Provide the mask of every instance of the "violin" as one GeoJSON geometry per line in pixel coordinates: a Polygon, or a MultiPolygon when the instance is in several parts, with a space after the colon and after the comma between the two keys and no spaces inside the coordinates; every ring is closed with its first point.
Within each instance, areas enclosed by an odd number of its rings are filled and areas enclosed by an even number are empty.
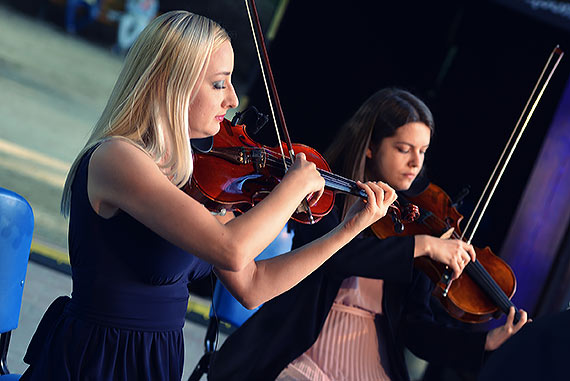
{"type": "MultiPolygon", "coordinates": [[[[476,254],[476,261],[468,263],[459,278],[454,281],[446,292],[446,282],[441,282],[446,276],[446,266],[426,257],[419,257],[414,260],[414,265],[426,274],[436,285],[433,294],[441,303],[450,315],[459,320],[470,323],[482,323],[498,317],[501,312],[508,313],[510,307],[515,305],[510,301],[516,290],[516,278],[509,265],[493,253],[488,246],[482,249],[474,247],[476,254]]],[[[394,233],[386,217],[379,220],[370,227],[378,238],[384,238],[395,235],[400,236],[425,234],[445,238],[453,238],[462,239],[459,225],[463,217],[454,206],[449,196],[437,185],[430,183],[426,189],[417,196],[410,197],[406,199],[418,206],[420,214],[416,220],[406,224],[405,230],[401,233],[394,233]]],[[[516,314],[514,321],[518,321],[518,308],[516,314]]]]}
{"type": "MultiPolygon", "coordinates": [[[[254,141],[247,133],[244,125],[234,125],[225,118],[220,124],[220,131],[213,137],[211,145],[207,150],[193,150],[194,169],[191,180],[182,189],[213,212],[222,213],[229,211],[238,211],[243,213],[267,196],[280,181],[285,173],[284,159],[290,166],[291,160],[281,155],[281,148],[264,146],[254,141]]],[[[310,207],[311,218],[306,210],[299,207],[291,218],[305,224],[316,222],[329,213],[334,204],[335,192],[341,192],[365,198],[366,194],[354,181],[332,173],[326,160],[314,149],[302,144],[292,144],[295,152],[304,152],[308,161],[313,162],[325,180],[325,190],[319,200],[310,207]]],[[[411,222],[418,214],[417,208],[409,204],[401,211],[397,200],[389,207],[388,214],[394,230],[403,231],[405,222],[411,222]]]]}
{"type": "MultiPolygon", "coordinates": [[[[480,249],[475,247],[477,259],[468,263],[459,278],[452,282],[450,269],[427,258],[421,258],[414,261],[415,265],[426,273],[436,284],[434,294],[441,302],[449,314],[459,320],[471,323],[485,322],[498,315],[501,311],[506,314],[514,304],[510,301],[516,290],[516,278],[511,268],[487,247],[480,249]]],[[[564,53],[557,44],[549,57],[500,157],[465,228],[470,234],[460,233],[459,224],[463,216],[456,210],[449,197],[442,189],[433,184],[428,185],[426,189],[417,196],[408,199],[416,204],[420,207],[420,216],[413,223],[408,225],[404,234],[428,234],[445,238],[457,238],[470,243],[510,159],[536,107],[564,53]]],[[[392,231],[386,228],[386,222],[381,219],[372,226],[373,233],[382,238],[393,235],[392,231]]],[[[515,307],[514,324],[520,320],[520,314],[515,307]]]]}
{"type": "MultiPolygon", "coordinates": [[[[213,212],[223,214],[228,211],[238,211],[243,213],[267,196],[280,181],[293,161],[296,152],[303,152],[308,160],[314,163],[325,180],[325,190],[319,199],[310,207],[310,199],[305,199],[291,218],[302,223],[315,223],[327,214],[333,208],[335,190],[367,199],[365,191],[358,187],[356,182],[331,173],[329,165],[317,151],[305,145],[292,143],[289,136],[270,65],[257,10],[253,0],[245,0],[255,45],[258,55],[278,140],[280,144],[272,148],[259,144],[249,137],[243,125],[232,123],[225,119],[220,124],[220,131],[212,137],[211,145],[206,149],[193,149],[194,170],[190,181],[181,189],[200,202],[213,212]],[[274,100],[277,113],[285,140],[281,140],[272,100],[274,100]]],[[[387,213],[393,222],[395,231],[403,231],[405,221],[411,222],[418,213],[417,208],[409,204],[402,213],[396,200],[388,209],[387,213]]]]}

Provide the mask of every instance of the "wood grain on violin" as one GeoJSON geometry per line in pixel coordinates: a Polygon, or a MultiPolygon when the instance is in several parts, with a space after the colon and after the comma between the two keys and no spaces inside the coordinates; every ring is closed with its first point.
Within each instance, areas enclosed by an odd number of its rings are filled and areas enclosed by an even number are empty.
{"type": "MultiPolygon", "coordinates": [[[[450,315],[459,320],[471,323],[482,323],[499,316],[501,312],[508,313],[510,307],[515,305],[510,301],[516,290],[516,277],[508,264],[494,254],[488,246],[482,249],[475,247],[477,258],[475,262],[468,263],[460,277],[451,284],[447,296],[443,296],[446,285],[441,281],[446,272],[446,266],[425,257],[415,258],[415,266],[426,273],[435,284],[434,294],[446,309],[450,315]]],[[[390,221],[385,217],[371,226],[373,231],[380,239],[396,235],[414,235],[425,234],[440,237],[450,234],[451,237],[459,239],[461,234],[459,224],[463,217],[452,204],[450,197],[439,187],[432,183],[419,195],[407,199],[420,208],[420,216],[414,222],[406,224],[403,233],[399,234],[393,231],[390,221]]]]}

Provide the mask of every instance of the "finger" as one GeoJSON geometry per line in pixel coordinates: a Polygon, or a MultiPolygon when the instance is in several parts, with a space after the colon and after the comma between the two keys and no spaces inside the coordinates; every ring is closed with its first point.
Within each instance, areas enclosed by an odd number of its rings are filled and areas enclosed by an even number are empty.
{"type": "Polygon", "coordinates": [[[368,186],[374,195],[374,198],[376,207],[381,208],[383,203],[384,203],[384,190],[380,187],[374,182],[367,181],[365,184],[368,186]]]}
{"type": "Polygon", "coordinates": [[[471,244],[467,244],[466,250],[470,257],[470,260],[474,262],[476,259],[476,253],[474,248],[471,244]]]}
{"type": "Polygon", "coordinates": [[[513,325],[515,313],[515,309],[512,305],[509,309],[509,310],[506,321],[506,325],[511,326],[513,325]]]}
{"type": "Polygon", "coordinates": [[[385,193],[384,189],[374,182],[368,182],[366,183],[370,188],[373,192],[374,192],[376,200],[376,204],[379,208],[383,206],[382,204],[385,202],[385,193]]]}
{"type": "Polygon", "coordinates": [[[310,192],[306,197],[307,201],[309,202],[309,206],[314,206],[317,200],[315,200],[316,196],[315,192],[310,192]]]}
{"type": "Polygon", "coordinates": [[[379,187],[383,189],[384,193],[384,201],[387,202],[392,203],[396,200],[397,196],[396,191],[386,183],[379,181],[375,183],[379,186],[379,187]]]}
{"type": "Polygon", "coordinates": [[[302,161],[306,161],[306,155],[302,152],[300,152],[296,154],[296,159],[300,159],[302,161]]]}
{"type": "Polygon", "coordinates": [[[390,187],[387,193],[389,196],[388,200],[387,200],[390,204],[394,203],[397,199],[398,196],[397,195],[396,190],[390,187]]]}
{"type": "Polygon", "coordinates": [[[385,193],[384,200],[386,204],[390,204],[394,203],[397,199],[397,195],[395,191],[391,189],[392,190],[385,191],[385,193]]]}
{"type": "MultiPolygon", "coordinates": [[[[519,320],[516,325],[515,327],[518,329],[528,322],[532,321],[532,319],[529,319],[526,311],[522,309],[520,309],[519,312],[519,320]]],[[[514,311],[514,309],[512,306],[511,309],[512,307],[514,311]]]]}
{"type": "Polygon", "coordinates": [[[466,266],[472,259],[470,252],[464,251],[461,257],[463,266],[466,266]]]}
{"type": "Polygon", "coordinates": [[[364,190],[367,195],[367,197],[366,202],[375,204],[376,205],[377,201],[375,193],[372,190],[368,184],[363,183],[359,181],[357,181],[357,185],[362,189],[364,190]]]}
{"type": "Polygon", "coordinates": [[[314,206],[320,199],[324,192],[324,187],[317,192],[312,194],[313,199],[311,199],[311,201],[310,206],[314,206]]]}
{"type": "Polygon", "coordinates": [[[454,280],[458,279],[462,272],[462,270],[458,263],[457,262],[454,262],[448,266],[451,267],[452,271],[452,280],[454,280]]]}
{"type": "Polygon", "coordinates": [[[464,270],[465,266],[467,262],[461,258],[459,258],[457,265],[458,263],[459,272],[457,276],[458,278],[461,275],[464,270]]]}

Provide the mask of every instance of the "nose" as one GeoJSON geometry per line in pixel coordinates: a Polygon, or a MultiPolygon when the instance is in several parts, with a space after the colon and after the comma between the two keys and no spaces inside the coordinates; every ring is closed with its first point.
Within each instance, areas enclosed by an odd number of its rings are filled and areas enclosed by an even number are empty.
{"type": "Polygon", "coordinates": [[[239,100],[236,93],[234,88],[233,85],[231,85],[227,87],[227,91],[224,99],[223,106],[228,109],[236,108],[239,104],[239,100]]]}
{"type": "Polygon", "coordinates": [[[411,168],[421,167],[422,163],[422,156],[420,152],[413,150],[412,153],[409,164],[411,168]]]}

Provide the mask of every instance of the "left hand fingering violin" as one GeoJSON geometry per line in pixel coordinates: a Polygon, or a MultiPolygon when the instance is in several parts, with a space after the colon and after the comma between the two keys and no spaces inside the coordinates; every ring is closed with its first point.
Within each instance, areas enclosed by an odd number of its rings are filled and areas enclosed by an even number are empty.
{"type": "MultiPolygon", "coordinates": [[[[263,146],[249,137],[243,125],[233,126],[227,119],[220,124],[220,130],[213,138],[213,145],[208,152],[193,151],[194,169],[191,181],[183,187],[184,191],[203,204],[211,211],[220,212],[224,210],[244,212],[260,201],[278,184],[285,173],[280,148],[263,146]]],[[[317,202],[310,207],[315,222],[329,213],[334,204],[335,190],[365,198],[366,194],[355,182],[330,172],[330,167],[324,158],[314,149],[302,144],[294,143],[293,147],[295,151],[304,153],[308,161],[313,162],[325,180],[325,191],[317,202]]],[[[396,200],[388,210],[397,231],[403,230],[404,222],[412,222],[418,210],[409,204],[402,212],[396,200]]],[[[291,218],[302,223],[311,223],[307,212],[300,208],[291,218]]],[[[291,164],[290,159],[286,157],[287,165],[291,164]]]]}

